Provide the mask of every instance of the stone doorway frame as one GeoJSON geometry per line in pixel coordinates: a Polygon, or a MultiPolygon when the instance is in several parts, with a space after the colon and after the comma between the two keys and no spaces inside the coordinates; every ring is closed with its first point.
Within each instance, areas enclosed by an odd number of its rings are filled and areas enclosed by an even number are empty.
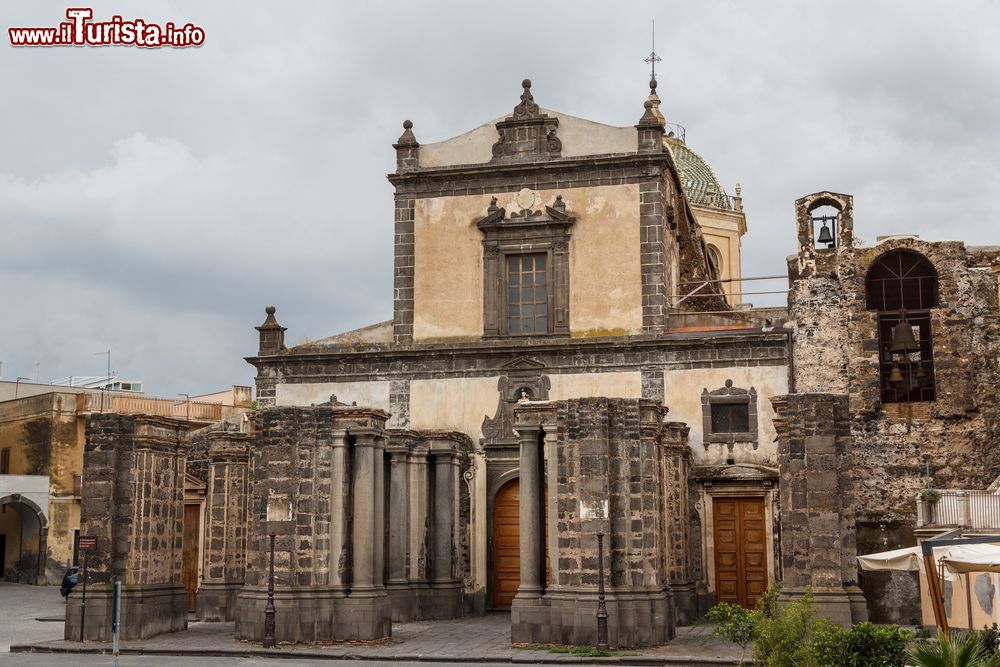
{"type": "Polygon", "coordinates": [[[698,583],[703,586],[704,608],[708,609],[717,601],[715,564],[714,525],[714,501],[718,498],[745,498],[762,499],[764,504],[767,573],[770,579],[780,580],[780,512],[777,469],[755,464],[736,464],[724,466],[711,466],[693,469],[692,476],[697,496],[694,508],[700,519],[701,578],[698,583]]]}
{"type": "Polygon", "coordinates": [[[510,482],[520,479],[520,468],[513,468],[500,474],[493,480],[487,495],[487,545],[486,554],[487,558],[486,587],[486,612],[508,612],[509,608],[494,607],[493,603],[494,595],[494,578],[495,574],[494,555],[495,538],[494,531],[494,512],[496,498],[500,490],[510,482]]]}
{"type": "MultiPolygon", "coordinates": [[[[46,577],[47,550],[48,548],[47,539],[49,527],[48,519],[45,511],[29,498],[19,493],[13,493],[0,498],[0,506],[7,505],[22,504],[29,512],[34,514],[39,526],[37,562],[36,568],[32,583],[37,585],[40,580],[46,577]]],[[[18,517],[21,524],[21,534],[19,537],[23,553],[24,529],[23,520],[18,512],[18,517]]],[[[4,573],[0,572],[0,578],[4,573]]],[[[16,512],[16,508],[11,508],[16,512]]]]}

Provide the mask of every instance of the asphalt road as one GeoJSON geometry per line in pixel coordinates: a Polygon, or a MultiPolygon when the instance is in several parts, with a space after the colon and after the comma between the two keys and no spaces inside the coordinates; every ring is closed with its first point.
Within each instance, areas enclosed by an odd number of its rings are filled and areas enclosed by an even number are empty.
{"type": "MultiPolygon", "coordinates": [[[[303,660],[255,658],[223,658],[152,656],[121,656],[118,663],[123,667],[178,667],[195,665],[207,667],[223,667],[232,665],[238,667],[281,667],[285,665],[296,665],[322,667],[429,667],[434,665],[455,667],[461,663],[408,662],[363,661],[319,660],[303,660]]],[[[26,654],[6,654],[0,654],[0,667],[34,667],[51,665],[57,667],[111,666],[114,660],[109,656],[89,655],[26,654]]],[[[510,667],[510,663],[469,663],[481,667],[510,667]]]]}

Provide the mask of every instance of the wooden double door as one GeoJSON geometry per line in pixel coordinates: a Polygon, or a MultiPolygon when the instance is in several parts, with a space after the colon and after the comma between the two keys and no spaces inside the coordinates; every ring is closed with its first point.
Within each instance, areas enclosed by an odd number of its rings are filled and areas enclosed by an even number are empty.
{"type": "Polygon", "coordinates": [[[768,583],[766,524],[763,498],[715,498],[713,505],[716,591],[718,602],[739,604],[745,607],[753,607],[765,591],[768,583]]]}

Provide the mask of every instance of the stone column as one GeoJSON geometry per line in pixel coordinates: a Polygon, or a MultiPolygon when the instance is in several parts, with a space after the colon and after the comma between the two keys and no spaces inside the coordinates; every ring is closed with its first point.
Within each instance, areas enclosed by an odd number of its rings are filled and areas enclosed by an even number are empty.
{"type": "Polygon", "coordinates": [[[376,437],[374,444],[373,461],[373,488],[375,504],[373,514],[373,583],[376,589],[384,595],[386,572],[386,537],[385,476],[385,437],[376,437]]]}
{"type": "Polygon", "coordinates": [[[330,574],[329,581],[334,597],[342,598],[346,596],[350,587],[346,566],[349,561],[349,553],[351,537],[348,532],[352,476],[348,432],[344,428],[332,431],[331,461],[329,542],[330,546],[330,574]]]}
{"type": "Polygon", "coordinates": [[[434,540],[433,583],[450,583],[454,580],[453,569],[453,548],[454,524],[453,520],[454,490],[454,454],[448,451],[435,451],[434,487],[435,491],[434,502],[434,540]]]}
{"type": "Polygon", "coordinates": [[[353,576],[351,588],[351,597],[355,597],[374,594],[376,588],[375,583],[375,521],[377,500],[375,496],[375,484],[376,450],[374,434],[364,433],[356,436],[353,452],[353,532],[352,536],[353,562],[353,576]]]}
{"type": "Polygon", "coordinates": [[[422,618],[453,618],[462,616],[462,594],[460,581],[455,577],[454,563],[456,528],[455,524],[456,506],[456,443],[450,440],[441,439],[432,442],[430,448],[434,458],[433,484],[434,492],[433,510],[431,519],[433,544],[432,575],[430,597],[431,603],[423,607],[422,618]]]}
{"type": "Polygon", "coordinates": [[[543,592],[542,579],[543,573],[544,543],[542,537],[542,480],[541,457],[539,439],[541,429],[537,426],[515,426],[520,435],[520,478],[519,483],[520,503],[519,507],[520,533],[520,582],[517,598],[540,598],[543,592]]]}
{"type": "Polygon", "coordinates": [[[425,442],[416,443],[409,456],[409,510],[410,514],[408,539],[409,551],[409,559],[408,578],[415,597],[416,613],[421,615],[424,604],[423,599],[428,588],[427,555],[428,527],[430,523],[428,503],[428,446],[425,442]]]}
{"type": "Polygon", "coordinates": [[[410,448],[408,443],[394,443],[386,447],[390,460],[389,505],[388,577],[386,585],[393,609],[392,618],[394,622],[404,622],[414,619],[414,596],[409,582],[407,570],[407,559],[410,512],[409,465],[407,460],[410,448]]]}

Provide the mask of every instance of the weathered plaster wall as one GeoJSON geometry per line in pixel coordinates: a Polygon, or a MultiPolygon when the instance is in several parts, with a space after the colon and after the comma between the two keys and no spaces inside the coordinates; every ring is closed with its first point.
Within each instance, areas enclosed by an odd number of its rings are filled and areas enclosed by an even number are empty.
{"type": "Polygon", "coordinates": [[[457,378],[426,380],[411,380],[410,385],[410,428],[417,430],[452,430],[464,433],[477,443],[482,436],[481,428],[484,417],[495,412],[498,399],[497,385],[499,377],[457,378]]]}
{"type": "Polygon", "coordinates": [[[562,193],[568,208],[577,218],[570,241],[570,329],[573,336],[638,334],[642,332],[642,280],[640,262],[639,185],[627,185],[577,189],[562,193]]]}
{"type": "MultiPolygon", "coordinates": [[[[742,278],[741,237],[746,231],[746,222],[742,213],[703,206],[692,206],[692,211],[701,228],[706,243],[716,248],[721,256],[720,277],[725,280],[742,278]]],[[[727,294],[729,303],[734,304],[742,303],[741,290],[754,291],[753,284],[742,287],[737,282],[727,282],[720,286],[723,292],[727,294]]],[[[752,298],[747,300],[753,302],[752,298]]]]}
{"type": "Polygon", "coordinates": [[[474,223],[485,214],[490,202],[490,195],[416,199],[414,214],[414,309],[413,335],[415,341],[481,337],[483,333],[483,281],[482,234],[474,223]]]}
{"type": "MultiPolygon", "coordinates": [[[[639,147],[635,127],[615,127],[540,108],[540,112],[559,119],[558,135],[562,143],[561,156],[566,157],[612,153],[634,152],[639,147]]],[[[460,135],[440,142],[421,144],[419,152],[419,164],[421,168],[485,163],[493,159],[492,146],[497,140],[496,123],[507,118],[509,113],[460,135]]]]}
{"type": "Polygon", "coordinates": [[[550,385],[549,400],[563,400],[577,398],[599,397],[616,398],[642,398],[641,371],[633,372],[600,372],[555,374],[549,375],[550,385]]]}
{"type": "Polygon", "coordinates": [[[389,395],[390,383],[386,381],[361,381],[353,382],[279,384],[276,388],[276,406],[308,406],[328,403],[331,395],[336,395],[338,401],[349,405],[354,401],[356,405],[389,410],[389,395]]]}
{"type": "Polygon", "coordinates": [[[733,387],[749,390],[752,386],[757,392],[757,407],[758,413],[757,448],[745,443],[737,443],[734,448],[734,458],[737,463],[751,463],[772,466],[777,465],[773,408],[770,402],[770,397],[787,393],[788,389],[788,366],[762,366],[737,368],[701,368],[664,371],[665,399],[671,421],[684,421],[690,428],[688,441],[691,448],[693,465],[723,465],[728,455],[727,444],[710,442],[707,451],[703,443],[702,391],[706,389],[711,392],[724,387],[726,380],[733,380],[733,387]]]}
{"type": "MultiPolygon", "coordinates": [[[[639,186],[632,184],[538,191],[538,206],[553,204],[557,195],[562,195],[569,214],[577,217],[570,240],[570,334],[577,336],[638,333],[642,331],[642,283],[640,265],[639,186]]],[[[414,213],[414,294],[413,335],[415,341],[429,341],[480,338],[483,333],[483,288],[482,234],[474,223],[486,213],[492,194],[416,199],[414,213]]],[[[517,212],[516,193],[499,193],[498,206],[517,212]]]]}

